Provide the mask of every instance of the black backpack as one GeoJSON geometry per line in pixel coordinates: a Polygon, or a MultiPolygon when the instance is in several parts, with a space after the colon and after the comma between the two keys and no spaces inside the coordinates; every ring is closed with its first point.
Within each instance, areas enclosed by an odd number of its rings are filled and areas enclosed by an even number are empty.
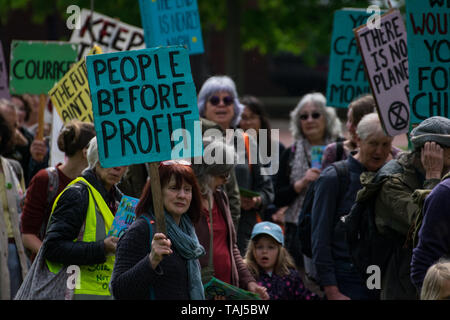
{"type": "MultiPolygon", "coordinates": [[[[314,202],[315,186],[316,180],[308,186],[304,200],[298,219],[297,236],[300,242],[301,251],[306,257],[312,258],[312,254],[311,235],[312,231],[311,222],[311,218],[312,210],[314,202]]],[[[348,166],[346,160],[342,160],[331,164],[336,170],[339,182],[339,194],[338,199],[343,200],[346,191],[349,179],[348,176],[348,166]]]]}
{"type": "Polygon", "coordinates": [[[378,230],[375,223],[375,203],[380,190],[385,181],[390,175],[403,172],[403,168],[393,159],[380,169],[370,182],[370,192],[367,186],[359,191],[354,204],[351,209],[349,214],[341,218],[345,231],[348,246],[352,261],[364,281],[371,275],[367,273],[367,268],[372,265],[378,266],[382,272],[387,269],[390,258],[397,247],[403,245],[404,240],[394,234],[390,235],[381,235],[378,230]]]}

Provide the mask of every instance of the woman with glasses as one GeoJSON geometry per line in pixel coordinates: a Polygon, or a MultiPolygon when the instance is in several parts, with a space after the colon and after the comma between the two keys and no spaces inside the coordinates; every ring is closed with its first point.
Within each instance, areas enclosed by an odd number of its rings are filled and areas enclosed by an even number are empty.
{"type": "MultiPolygon", "coordinates": [[[[260,152],[254,138],[244,133],[240,130],[234,130],[232,135],[227,134],[227,140],[230,136],[234,140],[226,142],[233,144],[238,154],[237,162],[234,171],[239,189],[241,194],[239,198],[240,206],[239,219],[233,219],[240,222],[237,225],[237,239],[239,249],[242,255],[245,254],[254,224],[262,220],[258,213],[262,213],[269,204],[273,202],[274,196],[273,185],[270,176],[264,173],[261,164],[260,152]],[[253,195],[246,194],[244,189],[254,191],[253,195]]],[[[240,121],[243,109],[243,105],[239,102],[235,84],[231,78],[227,76],[213,76],[206,80],[201,89],[198,95],[198,106],[200,116],[218,125],[224,134],[227,129],[236,129],[240,121]]]]}
{"type": "Polygon", "coordinates": [[[201,189],[203,209],[198,221],[194,226],[200,242],[206,250],[206,255],[200,258],[202,269],[202,277],[205,284],[210,280],[211,276],[230,284],[258,294],[264,299],[268,299],[266,289],[258,285],[244,263],[236,242],[236,232],[232,221],[226,193],[222,189],[234,167],[233,159],[235,152],[233,148],[221,140],[204,138],[205,152],[201,164],[194,164],[193,169],[197,177],[201,189]],[[219,158],[210,159],[213,153],[219,158]],[[215,150],[210,155],[207,150],[215,150]]]}
{"type": "Polygon", "coordinates": [[[167,234],[157,233],[153,208],[152,190],[150,180],[146,184],[136,210],[137,218],[120,240],[117,246],[116,257],[111,283],[111,290],[115,299],[190,300],[204,300],[204,293],[201,278],[200,266],[198,258],[206,253],[198,241],[193,224],[198,221],[202,206],[202,199],[196,178],[189,162],[171,160],[159,163],[159,172],[163,204],[167,229],[167,234]]]}
{"type": "Polygon", "coordinates": [[[298,268],[303,269],[303,259],[298,246],[298,238],[295,238],[297,227],[298,217],[308,186],[320,176],[321,169],[312,166],[311,151],[312,147],[317,146],[324,146],[339,139],[341,131],[341,124],[333,108],[326,107],[326,99],[322,93],[310,93],[303,96],[295,108],[290,115],[290,130],[294,140],[292,146],[286,149],[282,155],[280,161],[280,166],[275,187],[275,205],[280,207],[288,206],[284,214],[286,248],[294,258],[298,268]]]}
{"type": "MultiPolygon", "coordinates": [[[[279,169],[279,158],[286,148],[279,140],[272,137],[271,132],[271,127],[270,122],[266,114],[261,101],[257,98],[253,96],[247,95],[240,99],[240,101],[244,106],[244,110],[241,116],[241,120],[238,126],[248,133],[255,133],[254,140],[260,145],[264,143],[267,148],[267,156],[272,160],[268,163],[263,165],[270,175],[273,185],[276,183],[276,175],[279,169]],[[262,134],[261,129],[267,131],[266,135],[262,134]]],[[[271,220],[277,223],[282,223],[278,219],[280,213],[284,211],[286,207],[278,208],[273,203],[269,204],[264,212],[263,220],[271,220]]]]}

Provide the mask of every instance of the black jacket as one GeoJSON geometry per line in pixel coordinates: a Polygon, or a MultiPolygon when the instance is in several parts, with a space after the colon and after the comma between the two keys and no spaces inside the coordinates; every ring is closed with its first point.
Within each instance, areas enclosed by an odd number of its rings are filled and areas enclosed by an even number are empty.
{"type": "MultiPolygon", "coordinates": [[[[53,262],[60,263],[67,265],[87,265],[104,263],[106,260],[106,256],[103,239],[95,242],[72,241],[78,238],[79,233],[85,222],[89,201],[89,191],[84,185],[77,183],[69,188],[62,194],[54,211],[50,219],[43,245],[43,254],[45,258],[53,262]]],[[[117,209],[117,202],[121,200],[122,194],[115,186],[108,193],[91,169],[87,169],[81,174],[102,196],[109,207],[112,202],[117,209]]],[[[115,215],[115,210],[111,212],[115,215]]]]}

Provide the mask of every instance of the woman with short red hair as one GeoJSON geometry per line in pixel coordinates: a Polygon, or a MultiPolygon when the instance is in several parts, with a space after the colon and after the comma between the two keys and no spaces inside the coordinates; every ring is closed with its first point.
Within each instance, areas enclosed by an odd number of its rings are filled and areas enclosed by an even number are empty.
{"type": "Polygon", "coordinates": [[[142,195],[136,209],[137,218],[120,240],[117,246],[115,264],[110,284],[113,296],[117,299],[193,300],[204,300],[204,292],[201,280],[200,266],[198,258],[206,253],[198,241],[193,224],[198,221],[202,206],[202,200],[199,186],[189,162],[171,160],[160,163],[159,172],[167,232],[166,234],[156,232],[151,185],[149,180],[145,186],[142,195]]]}

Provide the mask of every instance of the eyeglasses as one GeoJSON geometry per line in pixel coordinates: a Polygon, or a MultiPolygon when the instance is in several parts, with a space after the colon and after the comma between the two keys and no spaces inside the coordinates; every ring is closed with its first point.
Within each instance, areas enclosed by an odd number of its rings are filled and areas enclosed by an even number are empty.
{"type": "Polygon", "coordinates": [[[312,119],[317,119],[321,117],[322,114],[318,112],[314,112],[311,114],[307,113],[303,114],[300,115],[300,119],[304,121],[308,119],[310,117],[314,118],[312,119]]]}
{"type": "Polygon", "coordinates": [[[191,167],[192,165],[189,161],[183,160],[166,160],[168,161],[164,161],[160,162],[160,166],[180,165],[187,166],[191,167]]]}
{"type": "MultiPolygon", "coordinates": [[[[220,101],[221,101],[220,97],[216,96],[212,96],[209,98],[209,102],[213,105],[215,106],[219,105],[220,101]]],[[[234,99],[230,96],[225,96],[222,100],[225,105],[228,106],[234,103],[234,99]]]]}

